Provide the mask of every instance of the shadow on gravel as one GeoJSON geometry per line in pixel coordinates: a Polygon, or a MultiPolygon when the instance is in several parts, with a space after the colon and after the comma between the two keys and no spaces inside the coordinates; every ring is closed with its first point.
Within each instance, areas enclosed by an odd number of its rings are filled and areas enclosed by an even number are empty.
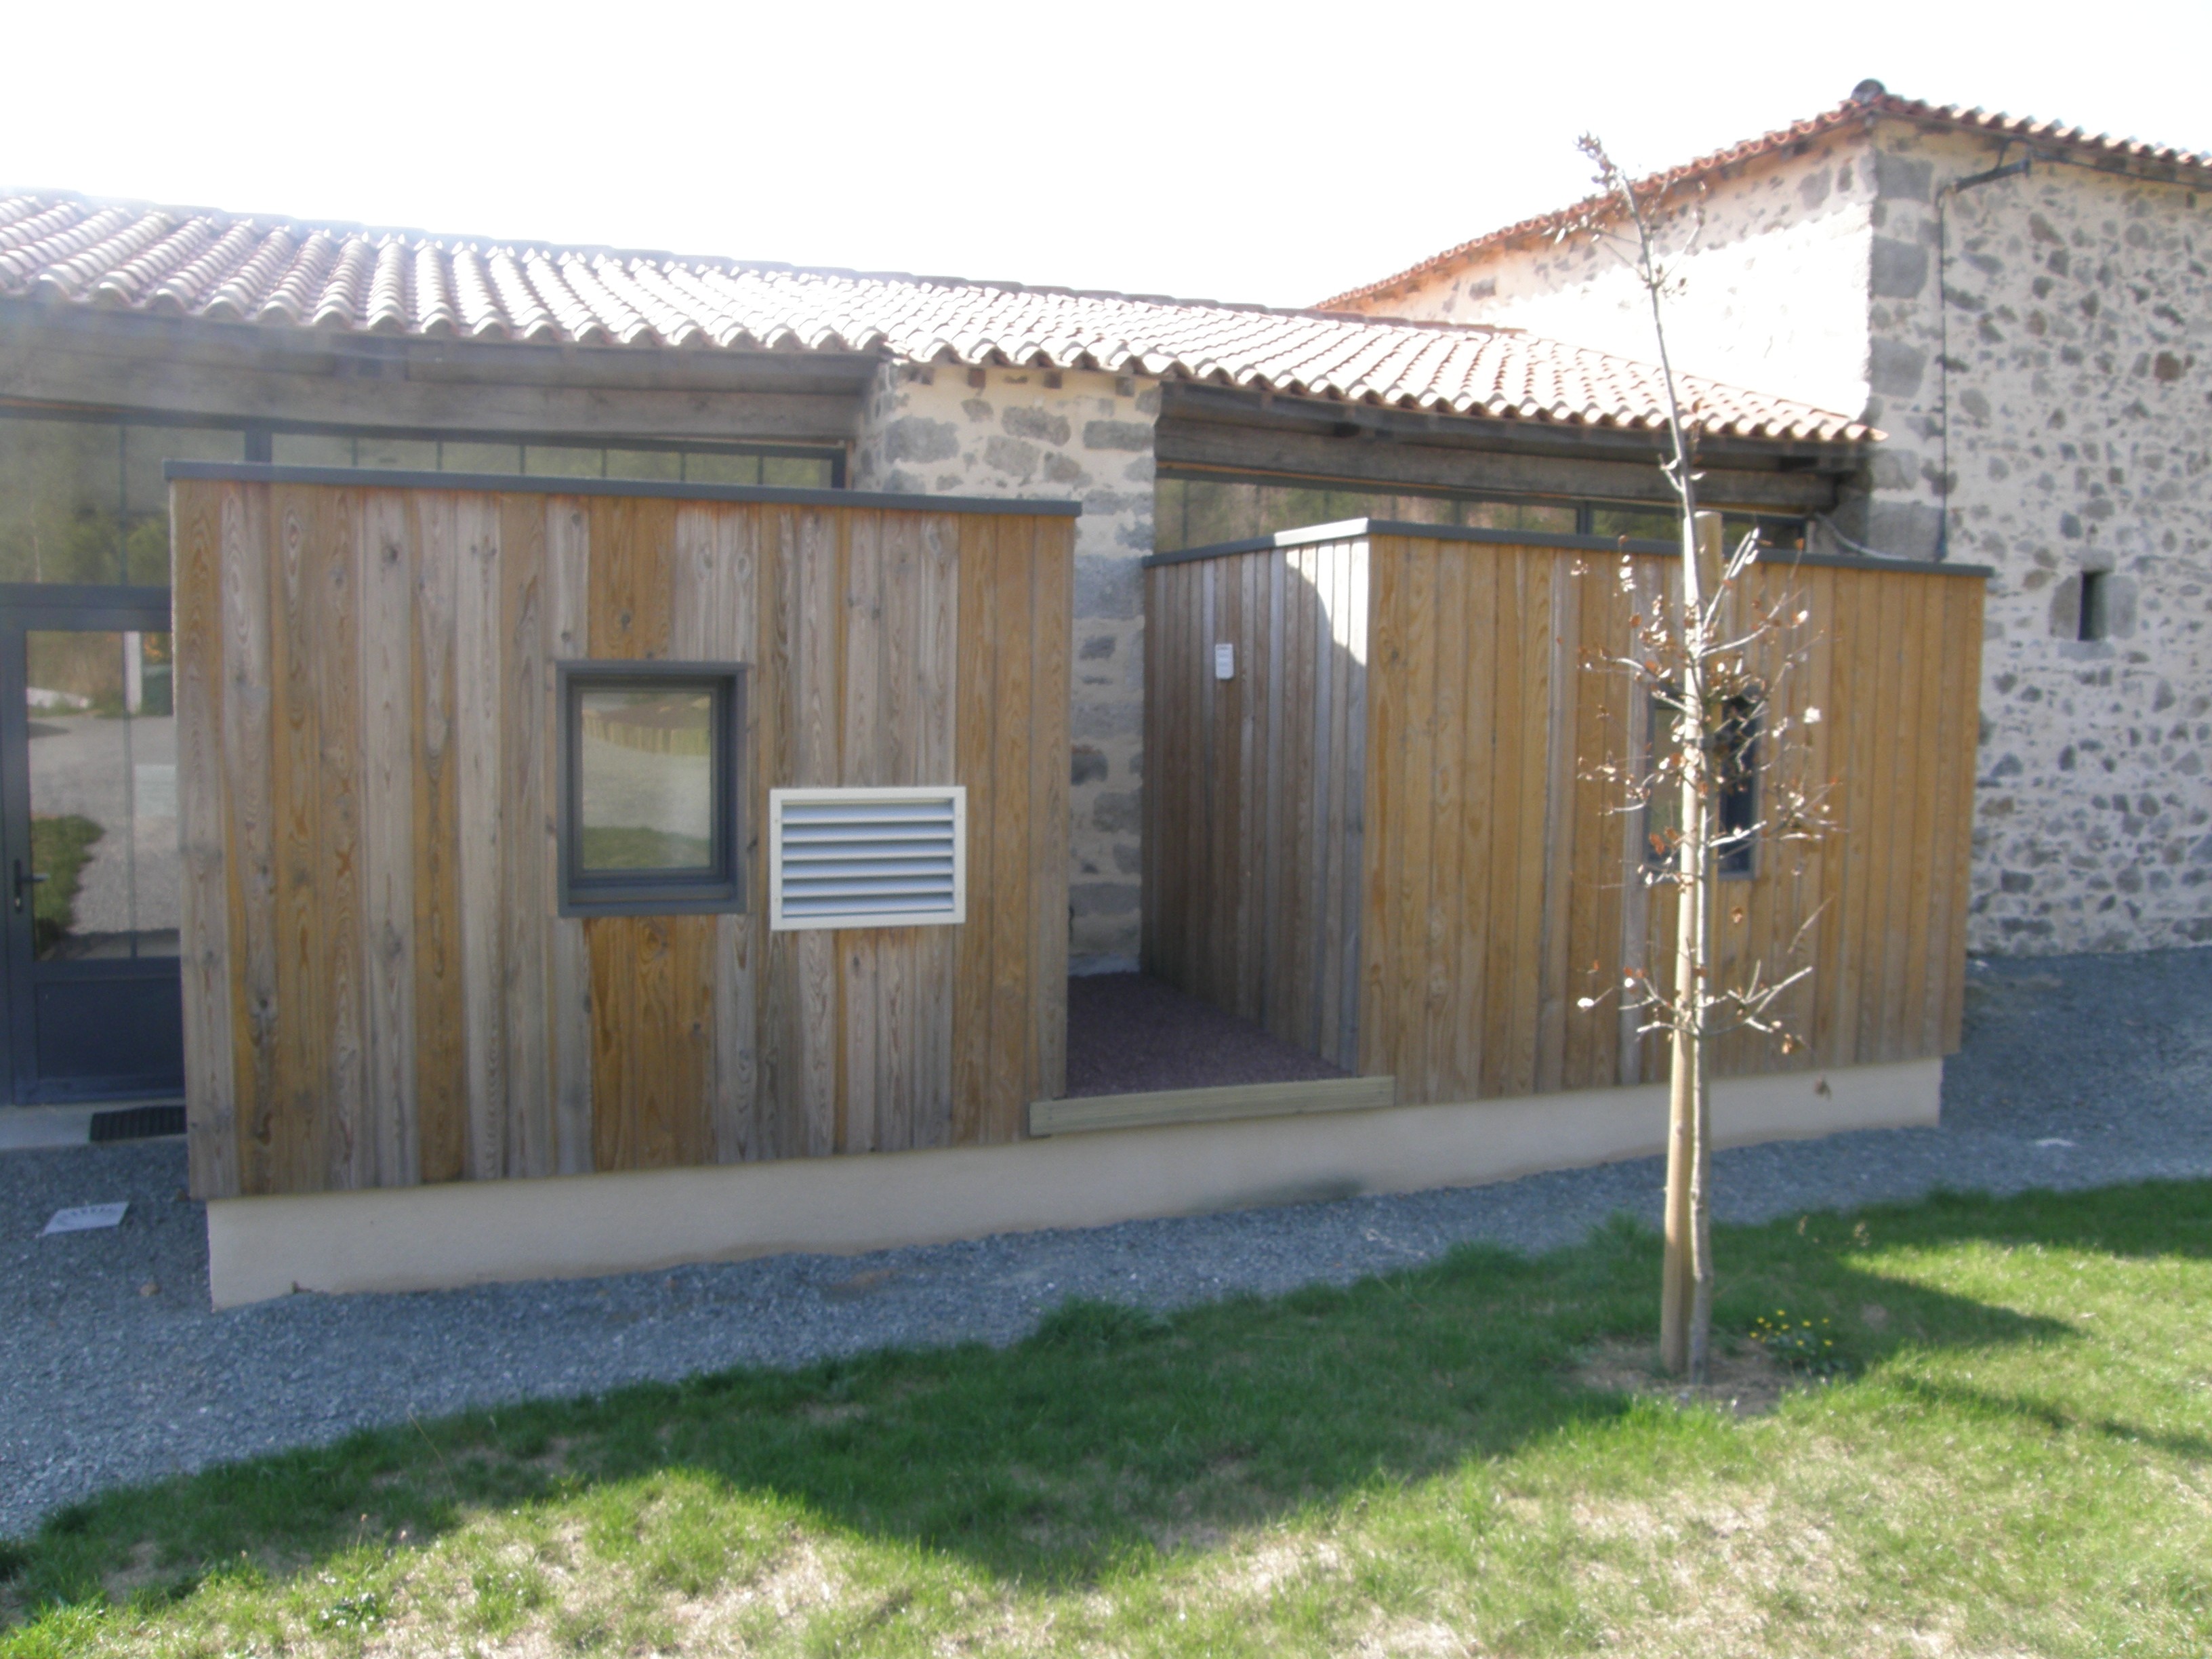
{"type": "MultiPolygon", "coordinates": [[[[686,1471],[730,1493],[773,1494],[833,1526],[958,1555],[997,1575],[1080,1583],[1132,1553],[1188,1546],[1376,1484],[1411,1480],[1651,1407],[1577,1384],[1575,1365],[1596,1343],[1648,1333],[1654,1316],[1659,1244],[1649,1232],[1619,1221],[1580,1246],[1536,1260],[1472,1248],[1435,1265],[1352,1285],[1222,1303],[1165,1318],[1099,1303],[1065,1304],[1018,1346],[882,1353],[791,1372],[741,1371],[565,1403],[525,1405],[356,1436],[330,1448],[256,1460],[72,1506],[7,1555],[17,1608],[100,1595],[128,1581],[145,1594],[187,1593],[201,1570],[246,1556],[284,1574],[364,1544],[418,1547],[485,1507],[568,1503],[665,1471],[686,1471]]],[[[1718,1231],[1719,1330],[1737,1334],[1774,1310],[1832,1324],[1847,1367],[1874,1367],[1902,1346],[1961,1349],[2074,1340],[2070,1328],[1881,1274],[1869,1252],[1976,1242],[2130,1255],[2212,1255],[2212,1183],[2167,1183],[2088,1193],[1968,1197],[1718,1231]]]]}

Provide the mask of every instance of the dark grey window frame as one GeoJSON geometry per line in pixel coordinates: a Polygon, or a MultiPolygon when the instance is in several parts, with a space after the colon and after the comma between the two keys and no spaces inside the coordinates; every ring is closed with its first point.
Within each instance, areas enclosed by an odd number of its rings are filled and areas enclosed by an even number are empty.
{"type": "Polygon", "coordinates": [[[615,660],[579,659],[556,665],[556,697],[560,714],[559,914],[565,916],[741,913],[746,908],[745,792],[747,757],[744,749],[748,665],[725,661],[615,660]],[[663,690],[686,682],[702,684],[714,698],[710,744],[714,860],[704,872],[588,872],[581,864],[581,816],[580,753],[581,696],[586,690],[663,690]]]}
{"type": "MultiPolygon", "coordinates": [[[[1761,803],[1762,743],[1765,703],[1764,693],[1737,698],[1738,707],[1730,718],[1740,727],[1733,757],[1714,756],[1712,764],[1727,768],[1729,775],[1719,780],[1711,799],[1715,876],[1723,881],[1754,880],[1759,869],[1758,824],[1761,803]]],[[[1656,689],[1648,692],[1644,772],[1651,776],[1660,750],[1662,722],[1673,717],[1656,689]]],[[[1648,798],[1639,815],[1646,866],[1657,870],[1674,862],[1674,852],[1657,845],[1648,798]]],[[[1674,791],[1680,786],[1668,781],[1657,787],[1674,791]]]]}

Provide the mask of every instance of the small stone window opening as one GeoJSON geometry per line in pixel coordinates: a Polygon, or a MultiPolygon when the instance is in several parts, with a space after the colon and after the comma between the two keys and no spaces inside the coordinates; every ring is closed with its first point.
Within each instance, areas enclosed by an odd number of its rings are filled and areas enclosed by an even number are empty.
{"type": "Polygon", "coordinates": [[[2084,570],[2081,576],[2077,624],[2077,640],[2083,642],[2102,641],[2107,637],[2109,626],[2108,573],[2098,570],[2084,570]]]}

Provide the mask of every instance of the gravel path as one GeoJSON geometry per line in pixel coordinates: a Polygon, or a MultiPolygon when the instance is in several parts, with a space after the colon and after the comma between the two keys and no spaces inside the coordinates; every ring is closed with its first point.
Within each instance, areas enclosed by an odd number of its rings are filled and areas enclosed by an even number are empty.
{"type": "MultiPolygon", "coordinates": [[[[104,1486],[519,1395],[574,1394],[738,1364],[790,1364],[884,1345],[1017,1340],[1048,1307],[1073,1294],[1174,1306],[1243,1290],[1273,1294],[1311,1280],[1343,1281],[1427,1259],[1473,1238],[1536,1252],[1571,1242],[1617,1211],[1657,1222],[1662,1170],[1656,1159],[1547,1174],[1498,1185],[890,1251],[863,1258],[793,1256],[620,1278],[404,1295],[299,1296],[217,1315],[208,1309],[200,1209],[185,1196],[181,1142],[10,1154],[0,1169],[0,1537],[23,1533],[48,1509],[104,1486]],[[55,1206],[118,1199],[132,1207],[113,1232],[36,1237],[55,1206]]],[[[1966,1050],[1948,1066],[1942,1128],[1873,1132],[1726,1152],[1717,1159],[1717,1212],[1735,1221],[1919,1195],[1940,1186],[2001,1193],[2212,1174],[2212,950],[1973,965],[1966,1050]]]]}

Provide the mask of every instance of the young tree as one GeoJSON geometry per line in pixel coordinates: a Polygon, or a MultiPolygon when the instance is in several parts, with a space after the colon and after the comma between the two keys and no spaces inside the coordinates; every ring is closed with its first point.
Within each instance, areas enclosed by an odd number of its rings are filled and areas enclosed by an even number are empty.
{"type": "MultiPolygon", "coordinates": [[[[1755,531],[1726,552],[1720,515],[1698,508],[1695,424],[1670,358],[1664,309],[1703,224],[1696,203],[1670,201],[1666,186],[1638,188],[1594,136],[1579,143],[1595,167],[1599,192],[1563,235],[1591,235],[1622,258],[1641,288],[1650,309],[1666,403],[1668,452],[1661,463],[1680,505],[1680,572],[1665,599],[1637,609],[1629,649],[1595,665],[1625,672],[1651,707],[1652,752],[1608,759],[1593,771],[1623,786],[1624,810],[1641,814],[1656,856],[1646,883],[1674,890],[1678,908],[1672,977],[1662,981],[1638,965],[1624,969],[1616,994],[1643,1016],[1640,1030],[1666,1032],[1671,1057],[1661,1352],[1664,1369],[1701,1384],[1708,1376],[1712,1296],[1710,1061],[1717,1037],[1747,1026],[1776,1036],[1787,1054],[1798,1045],[1776,1016],[1778,999],[1811,972],[1807,967],[1771,980],[1756,960],[1734,985],[1722,985],[1716,957],[1715,910],[1721,860],[1758,842],[1805,844],[1824,832],[1824,790],[1810,788],[1779,753],[1820,714],[1809,708],[1796,720],[1775,717],[1781,679],[1804,658],[1807,612],[1789,595],[1754,608],[1745,580],[1762,550],[1755,531]]],[[[1629,558],[1623,556],[1620,580],[1632,594],[1638,586],[1629,558]]],[[[1799,927],[1791,954],[1811,930],[1810,916],[1799,927]]],[[[1607,999],[1583,998],[1585,1010],[1607,999]]]]}

